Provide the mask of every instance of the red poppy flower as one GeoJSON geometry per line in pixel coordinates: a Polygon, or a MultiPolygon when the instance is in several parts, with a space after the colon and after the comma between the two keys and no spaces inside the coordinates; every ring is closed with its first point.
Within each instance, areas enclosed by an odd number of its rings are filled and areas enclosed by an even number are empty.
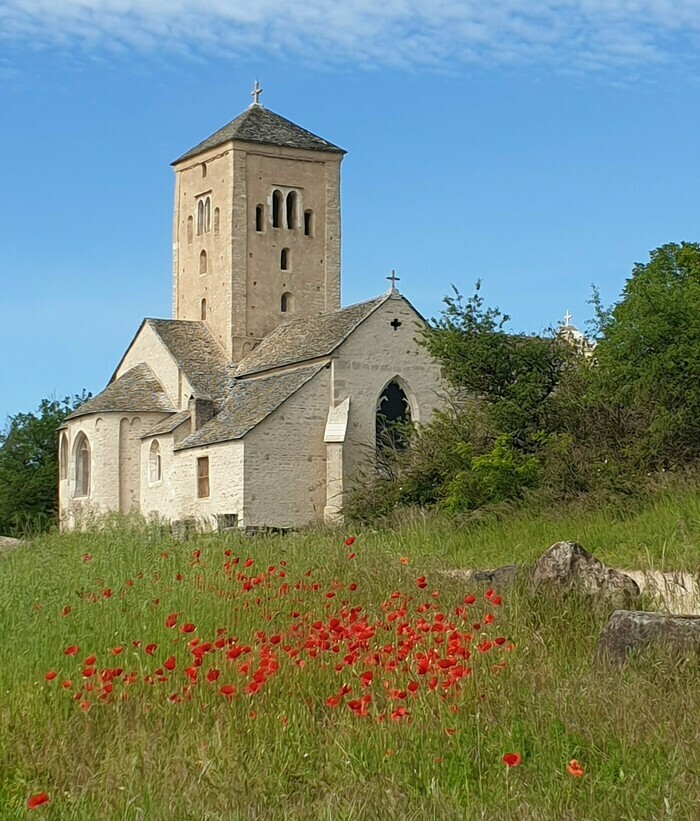
{"type": "Polygon", "coordinates": [[[75,645],[71,645],[65,649],[64,654],[68,656],[72,656],[76,655],[79,651],[79,646],[75,645]]]}
{"type": "Polygon", "coordinates": [[[91,666],[95,664],[96,660],[96,656],[95,655],[91,655],[85,659],[84,664],[87,666],[91,666]]]}
{"type": "Polygon", "coordinates": [[[247,568],[251,567],[254,563],[254,561],[252,558],[248,558],[244,563],[244,567],[247,568]]]}
{"type": "Polygon", "coordinates": [[[348,559],[353,559],[356,557],[356,553],[353,552],[348,555],[348,559]]]}
{"type": "Polygon", "coordinates": [[[123,651],[123,647],[119,646],[119,647],[112,648],[111,653],[116,656],[117,655],[121,654],[123,651]]]}
{"type": "Polygon", "coordinates": [[[111,589],[107,588],[105,588],[102,593],[103,597],[107,599],[111,598],[112,594],[112,593],[111,589]]]}
{"type": "Polygon", "coordinates": [[[174,656],[170,656],[165,662],[164,665],[165,669],[169,670],[170,671],[174,670],[176,666],[176,660],[174,656]]]}
{"type": "Polygon", "coordinates": [[[509,753],[502,756],[502,761],[506,766],[510,768],[515,767],[520,765],[522,760],[520,754],[516,753],[509,753]]]}
{"type": "Polygon", "coordinates": [[[207,673],[206,677],[208,682],[212,683],[219,679],[220,673],[219,669],[210,669],[207,673]]]}
{"type": "Polygon", "coordinates": [[[474,604],[476,600],[475,596],[470,594],[470,595],[465,596],[464,601],[465,604],[469,605],[474,604]]]}
{"type": "Polygon", "coordinates": [[[153,656],[157,649],[157,644],[153,643],[147,645],[145,649],[145,653],[150,656],[153,656]]]}
{"type": "Polygon", "coordinates": [[[55,679],[57,675],[56,671],[52,670],[48,672],[47,672],[44,677],[46,681],[51,681],[55,679]]]}
{"type": "Polygon", "coordinates": [[[61,687],[64,689],[70,689],[73,683],[69,680],[65,680],[61,682],[61,687]]]}
{"type": "Polygon", "coordinates": [[[399,562],[403,565],[408,565],[409,563],[409,559],[406,557],[401,557],[399,560],[399,562]]]}
{"type": "Polygon", "coordinates": [[[445,728],[445,734],[449,737],[453,736],[457,732],[457,728],[445,728]]]}
{"type": "Polygon", "coordinates": [[[498,596],[494,596],[491,601],[491,603],[495,606],[499,606],[502,602],[502,597],[498,596]]]}
{"type": "Polygon", "coordinates": [[[416,581],[417,586],[421,589],[425,589],[427,586],[427,582],[424,576],[420,576],[416,581]]]}
{"type": "Polygon", "coordinates": [[[345,546],[350,547],[348,546],[352,546],[355,542],[355,537],[351,536],[345,539],[345,546]]]}
{"type": "Polygon", "coordinates": [[[83,554],[82,559],[82,561],[87,562],[91,561],[92,560],[92,556],[91,555],[86,553],[87,554],[83,554]]]}
{"type": "Polygon", "coordinates": [[[32,810],[44,804],[49,802],[49,798],[45,791],[43,791],[27,799],[26,806],[28,810],[32,810]]]}
{"type": "Polygon", "coordinates": [[[191,633],[195,631],[196,627],[193,623],[185,623],[181,628],[181,632],[184,633],[191,633]]]}
{"type": "Polygon", "coordinates": [[[341,696],[330,696],[326,698],[326,705],[333,708],[338,706],[341,701],[341,696]]]}
{"type": "Polygon", "coordinates": [[[582,777],[584,775],[584,771],[581,765],[576,759],[571,760],[567,766],[567,772],[572,776],[578,778],[582,777]]]}
{"type": "Polygon", "coordinates": [[[61,613],[62,617],[65,617],[70,614],[71,610],[71,606],[66,606],[62,609],[61,613]]]}
{"type": "Polygon", "coordinates": [[[348,587],[349,590],[354,592],[357,588],[357,584],[355,583],[351,583],[348,587]]]}
{"type": "Polygon", "coordinates": [[[177,613],[170,613],[165,620],[165,626],[168,628],[172,628],[176,625],[177,621],[177,613]]]}

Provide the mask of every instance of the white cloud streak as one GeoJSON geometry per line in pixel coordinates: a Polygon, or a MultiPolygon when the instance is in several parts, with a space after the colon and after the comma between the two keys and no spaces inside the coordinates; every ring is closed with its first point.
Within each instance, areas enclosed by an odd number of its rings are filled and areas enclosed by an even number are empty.
{"type": "Polygon", "coordinates": [[[466,65],[534,65],[584,72],[616,72],[665,63],[694,62],[700,38],[700,0],[428,0],[196,0],[1,0],[0,5],[0,42],[16,42],[38,48],[80,49],[88,51],[189,52],[200,55],[211,53],[245,56],[260,52],[331,63],[370,66],[457,68],[466,65]]]}

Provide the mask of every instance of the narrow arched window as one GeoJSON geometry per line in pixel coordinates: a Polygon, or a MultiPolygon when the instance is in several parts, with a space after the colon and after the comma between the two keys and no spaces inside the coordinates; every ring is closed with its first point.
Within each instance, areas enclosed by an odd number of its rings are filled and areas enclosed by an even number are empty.
{"type": "Polygon", "coordinates": [[[219,235],[220,227],[220,210],[217,206],[214,211],[214,233],[219,235]]]}
{"type": "Polygon", "coordinates": [[[210,197],[206,197],[204,205],[204,232],[207,233],[210,231],[211,225],[211,202],[210,197]]]}
{"type": "Polygon", "coordinates": [[[193,242],[193,217],[190,215],[187,219],[187,243],[190,244],[193,242]]]}
{"type": "Polygon", "coordinates": [[[64,432],[60,435],[59,446],[59,475],[61,480],[64,480],[68,478],[69,455],[68,448],[68,439],[66,433],[64,432]]]}
{"type": "Polygon", "coordinates": [[[272,224],[273,228],[277,228],[281,227],[282,215],[282,193],[278,190],[274,190],[272,197],[272,224]]]}
{"type": "Polygon", "coordinates": [[[293,312],[293,298],[292,293],[286,292],[282,294],[281,299],[280,308],[281,312],[293,312]]]}
{"type": "Polygon", "coordinates": [[[206,251],[202,250],[200,254],[199,261],[199,271],[200,275],[207,273],[207,255],[206,251]]]}
{"type": "Polygon", "coordinates": [[[74,450],[74,466],[75,474],[74,497],[83,497],[88,496],[90,492],[91,470],[91,459],[90,448],[88,440],[84,433],[80,432],[76,439],[74,450]]]}
{"type": "Polygon", "coordinates": [[[284,271],[289,270],[290,266],[290,248],[282,248],[280,256],[280,269],[284,271]]]}
{"type": "Polygon", "coordinates": [[[313,236],[313,214],[312,210],[306,210],[304,213],[304,234],[307,236],[313,236]]]}
{"type": "Polygon", "coordinates": [[[199,200],[197,204],[197,224],[196,231],[197,235],[202,235],[204,228],[204,200],[199,200]]]}
{"type": "Polygon", "coordinates": [[[406,429],[411,420],[410,406],[405,392],[397,382],[392,380],[384,389],[377,403],[376,416],[376,444],[378,452],[404,449],[406,445],[406,429]]]}
{"type": "Polygon", "coordinates": [[[204,321],[207,319],[207,302],[206,298],[202,298],[200,306],[200,319],[204,321]]]}
{"type": "Polygon", "coordinates": [[[207,175],[207,167],[206,163],[202,163],[201,167],[202,173],[202,178],[205,178],[207,175]]]}
{"type": "Polygon", "coordinates": [[[160,445],[158,440],[154,440],[150,446],[149,457],[149,484],[154,484],[160,482],[162,479],[162,459],[160,445]]]}
{"type": "Polygon", "coordinates": [[[259,204],[256,206],[255,219],[255,228],[256,232],[262,232],[264,224],[264,212],[263,205],[259,204]]]}
{"type": "Polygon", "coordinates": [[[292,191],[287,194],[286,201],[286,207],[287,229],[293,229],[296,227],[296,210],[297,196],[296,192],[292,191]]]}

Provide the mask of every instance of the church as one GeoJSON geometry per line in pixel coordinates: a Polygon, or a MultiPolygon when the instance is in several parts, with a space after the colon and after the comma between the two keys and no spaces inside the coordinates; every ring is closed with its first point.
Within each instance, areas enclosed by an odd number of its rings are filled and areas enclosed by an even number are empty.
{"type": "Polygon", "coordinates": [[[341,230],[340,171],[344,150],[263,107],[257,82],[252,103],[244,112],[173,162],[175,178],[173,233],[173,319],[144,319],[105,388],[74,411],[59,429],[59,499],[61,527],[69,530],[108,512],[139,513],[151,520],[189,523],[203,530],[238,528],[286,528],[342,521],[343,498],[357,472],[376,462],[383,426],[395,420],[424,424],[441,402],[440,369],[416,340],[423,318],[397,289],[394,275],[385,294],[341,308],[340,265],[341,230]]]}

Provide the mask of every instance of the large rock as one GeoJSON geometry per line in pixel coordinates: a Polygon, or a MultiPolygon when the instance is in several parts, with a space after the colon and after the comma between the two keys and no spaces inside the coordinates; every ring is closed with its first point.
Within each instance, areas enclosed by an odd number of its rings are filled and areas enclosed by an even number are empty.
{"type": "Polygon", "coordinates": [[[636,582],[625,574],[606,566],[577,543],[569,541],[554,543],[541,557],[535,567],[533,575],[533,587],[536,592],[544,588],[561,592],[572,590],[594,596],[616,607],[629,607],[641,593],[636,582]]]}
{"type": "Polygon", "coordinates": [[[20,540],[13,538],[4,536],[0,536],[0,551],[1,551],[17,547],[19,547],[21,543],[20,540]]]}
{"type": "Polygon", "coordinates": [[[634,580],[638,585],[650,608],[670,613],[688,615],[700,615],[700,580],[697,575],[686,571],[678,571],[664,572],[652,570],[624,570],[623,572],[634,580]]]}
{"type": "Polygon", "coordinates": [[[697,656],[700,652],[700,616],[674,615],[641,611],[616,610],[602,630],[597,643],[594,656],[594,663],[601,664],[608,663],[616,667],[621,667],[631,653],[650,646],[658,646],[664,653],[678,658],[692,654],[697,656]]]}

